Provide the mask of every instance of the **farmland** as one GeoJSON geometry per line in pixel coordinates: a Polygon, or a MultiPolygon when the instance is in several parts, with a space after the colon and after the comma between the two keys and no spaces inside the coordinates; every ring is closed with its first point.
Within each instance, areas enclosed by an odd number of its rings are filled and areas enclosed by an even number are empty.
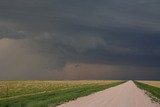
{"type": "Polygon", "coordinates": [[[42,107],[55,106],[62,103],[66,101],[72,100],[81,96],[89,95],[89,94],[117,85],[122,83],[124,81],[95,81],[97,80],[90,81],[84,80],[82,81],[0,81],[0,107],[42,107]]]}
{"type": "Polygon", "coordinates": [[[138,81],[152,86],[159,87],[160,87],[160,81],[138,81]]]}
{"type": "Polygon", "coordinates": [[[134,81],[137,86],[142,89],[147,91],[147,94],[154,100],[160,103],[160,83],[159,85],[160,81],[134,81]]]}

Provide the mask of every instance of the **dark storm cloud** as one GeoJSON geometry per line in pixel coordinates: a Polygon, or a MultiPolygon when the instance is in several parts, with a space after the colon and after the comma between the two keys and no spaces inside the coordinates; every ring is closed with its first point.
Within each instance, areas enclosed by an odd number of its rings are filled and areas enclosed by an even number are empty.
{"type": "MultiPolygon", "coordinates": [[[[160,1],[158,0],[99,0],[101,1],[93,0],[26,0],[0,0],[0,41],[3,40],[4,42],[4,38],[15,39],[18,41],[25,40],[24,44],[27,45],[27,55],[33,52],[32,50],[36,51],[36,55],[40,54],[40,62],[46,59],[43,64],[45,65],[47,70],[56,69],[63,69],[67,63],[92,63],[118,65],[135,66],[160,67],[160,1]]],[[[30,71],[35,71],[40,70],[36,64],[37,70],[34,66],[30,71]]],[[[35,59],[29,55],[29,59],[35,59]]],[[[22,46],[17,48],[21,50],[22,46]]],[[[2,59],[0,63],[3,63],[2,59]]],[[[3,44],[7,44],[3,42],[3,44]]]]}

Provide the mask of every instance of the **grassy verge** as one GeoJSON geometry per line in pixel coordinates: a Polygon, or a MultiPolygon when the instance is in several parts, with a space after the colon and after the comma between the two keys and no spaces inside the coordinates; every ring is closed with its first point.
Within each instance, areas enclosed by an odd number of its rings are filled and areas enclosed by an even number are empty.
{"type": "Polygon", "coordinates": [[[139,87],[141,89],[146,90],[148,95],[153,99],[151,100],[153,100],[160,103],[160,88],[153,86],[143,83],[136,81],[133,82],[138,86],[136,87],[139,87]]]}
{"type": "Polygon", "coordinates": [[[99,83],[79,85],[74,86],[70,87],[62,88],[64,89],[59,89],[51,91],[46,91],[45,93],[41,93],[32,95],[16,97],[10,97],[3,99],[0,100],[0,107],[46,107],[50,106],[53,107],[60,104],[65,102],[71,100],[75,99],[79,97],[88,95],[94,92],[100,91],[120,84],[123,83],[122,80],[121,82],[105,83],[99,83]]]}

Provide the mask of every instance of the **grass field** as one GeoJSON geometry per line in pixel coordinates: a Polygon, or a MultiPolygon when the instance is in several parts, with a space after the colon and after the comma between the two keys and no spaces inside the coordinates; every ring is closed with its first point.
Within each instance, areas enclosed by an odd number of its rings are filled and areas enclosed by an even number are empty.
{"type": "Polygon", "coordinates": [[[160,86],[159,88],[160,84],[160,81],[134,81],[137,86],[142,89],[147,91],[148,93],[149,91],[148,95],[153,98],[153,100],[157,101],[158,103],[160,100],[160,86]]]}
{"type": "Polygon", "coordinates": [[[98,91],[117,85],[123,83],[123,81],[98,81],[95,80],[91,81],[0,81],[0,107],[46,107],[51,106],[53,107],[66,101],[72,100],[81,96],[84,96],[92,93],[98,91]]]}
{"type": "Polygon", "coordinates": [[[160,81],[138,81],[152,86],[159,87],[160,89],[160,81]]]}

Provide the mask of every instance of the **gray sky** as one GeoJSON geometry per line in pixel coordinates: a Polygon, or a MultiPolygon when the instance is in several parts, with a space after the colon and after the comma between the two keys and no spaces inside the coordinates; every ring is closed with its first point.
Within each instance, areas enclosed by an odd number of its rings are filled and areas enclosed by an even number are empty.
{"type": "Polygon", "coordinates": [[[160,0],[0,0],[0,79],[160,79],[160,0]]]}

